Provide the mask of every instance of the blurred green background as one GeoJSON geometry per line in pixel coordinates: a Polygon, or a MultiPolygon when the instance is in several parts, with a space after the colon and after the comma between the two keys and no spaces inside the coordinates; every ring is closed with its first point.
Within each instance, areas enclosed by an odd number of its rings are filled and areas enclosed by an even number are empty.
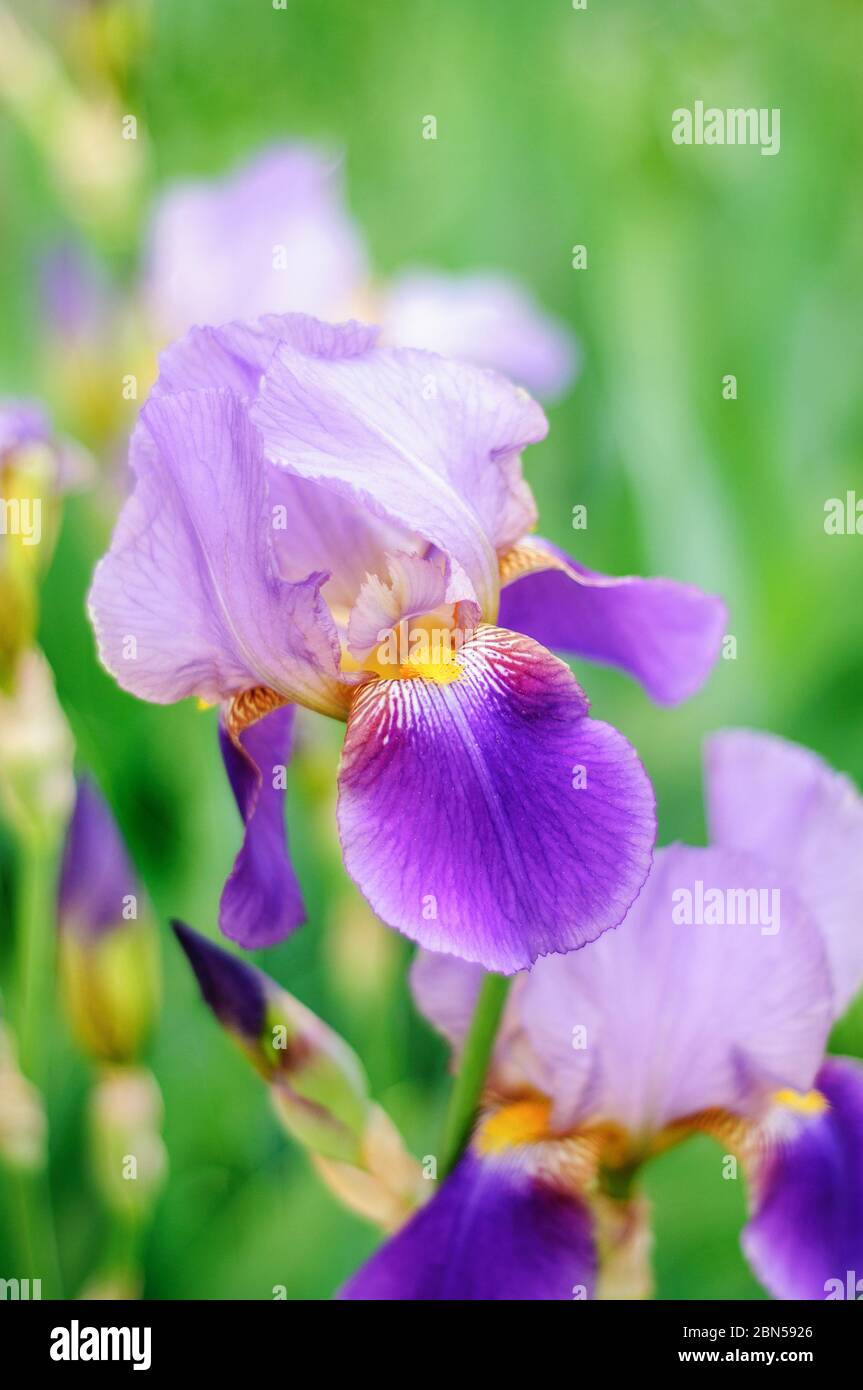
{"type": "MultiPolygon", "coordinates": [[[[136,113],[148,151],[145,198],[114,229],[87,234],[116,282],[132,283],[146,199],[170,176],[222,170],[277,137],[320,137],[346,149],[348,192],[379,276],[415,263],[454,269],[494,266],[515,273],[580,336],[585,367],[569,398],[550,409],[551,437],[526,458],[544,532],[599,570],[666,574],[725,594],[738,656],[719,664],[706,690],[681,710],[656,709],[622,675],[579,668],[597,715],[619,726],[637,746],[658,788],[661,840],[703,840],[699,743],[710,728],[749,723],[806,743],[863,783],[861,537],[825,535],[824,501],[862,484],[861,445],[861,12],[858,0],[653,0],[591,0],[583,13],[561,0],[292,0],[279,12],[266,0],[170,0],[136,7],[127,61],[115,64],[122,110],[136,113]],[[781,108],[781,154],[766,159],[757,148],[675,147],[670,138],[672,109],[705,104],[781,108]],[[572,534],[574,504],[588,505],[588,530],[572,534]],[[588,269],[571,269],[573,244],[588,247],[588,269]],[[438,117],[437,141],[420,138],[425,114],[438,117]],[[738,376],[738,400],[722,399],[724,374],[738,376]]],[[[158,913],[166,973],[165,1006],[149,1059],[165,1095],[170,1174],[145,1255],[149,1298],[267,1298],[282,1283],[291,1298],[326,1298],[375,1245],[376,1232],[337,1206],[272,1119],[263,1087],[205,1010],[165,923],[174,914],[213,934],[220,887],[238,845],[238,819],[217,753],[214,711],[148,706],[122,694],[98,666],[82,603],[93,564],[106,544],[117,499],[109,481],[71,502],[45,591],[41,634],[85,766],[108,793],[158,913]]],[[[308,717],[291,782],[288,831],[311,915],[309,925],[259,963],[348,1037],[366,1063],[375,1092],[419,1155],[435,1152],[447,1093],[446,1050],[412,1008],[405,984],[410,945],[371,921],[339,865],[331,798],[340,730],[308,717]]],[[[63,361],[46,364],[38,294],[39,259],[65,235],[83,241],[43,150],[17,122],[0,113],[0,394],[43,394],[71,427],[63,361]]],[[[667,1154],[646,1177],[656,1208],[658,1296],[665,1298],[760,1298],[736,1244],[745,1204],[742,1183],[722,1181],[718,1151],[704,1139],[667,1154]]],[[[67,1288],[82,1286],[103,1239],[83,1147],[83,1105],[91,1076],[57,1017],[51,1024],[52,1175],[67,1288]]],[[[19,8],[84,87],[92,58],[79,32],[91,6],[29,3],[19,8]]],[[[863,1056],[863,1011],[841,1024],[836,1046],[863,1056]]],[[[11,898],[13,862],[2,840],[3,920],[11,898]]],[[[0,970],[10,955],[4,926],[0,970]]]]}

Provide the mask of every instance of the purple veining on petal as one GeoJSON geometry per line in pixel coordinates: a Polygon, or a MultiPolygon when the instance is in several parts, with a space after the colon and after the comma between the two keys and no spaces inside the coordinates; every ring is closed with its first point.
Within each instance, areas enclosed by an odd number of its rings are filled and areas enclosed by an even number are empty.
{"type": "Polygon", "coordinates": [[[279,942],[306,919],[301,890],[290,860],[284,828],[284,775],[290,759],[294,707],[284,705],[248,727],[239,738],[243,749],[239,749],[221,722],[218,730],[222,755],[236,801],[244,823],[244,841],[222,893],[219,920],[223,933],[247,949],[257,949],[279,942]]]}
{"type": "Polygon", "coordinates": [[[655,830],[652,786],[630,745],[614,728],[587,718],[587,701],[567,666],[527,638],[483,626],[460,648],[461,675],[446,686],[425,679],[374,682],[359,691],[350,714],[339,782],[338,818],[346,866],[380,917],[424,945],[510,974],[549,952],[574,950],[621,921],[648,873],[655,830]]]}

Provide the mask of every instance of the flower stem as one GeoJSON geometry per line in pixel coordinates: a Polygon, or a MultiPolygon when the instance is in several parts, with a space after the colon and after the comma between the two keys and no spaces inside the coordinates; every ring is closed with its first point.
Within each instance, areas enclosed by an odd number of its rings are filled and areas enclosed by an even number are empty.
{"type": "Polygon", "coordinates": [[[471,1131],[508,992],[512,982],[511,977],[488,973],[483,980],[455,1080],[445,1121],[440,1172],[442,1179],[450,1172],[459,1158],[471,1131]]]}
{"type": "MultiPolygon", "coordinates": [[[[19,873],[16,896],[16,948],[18,955],[18,990],[17,1003],[19,1062],[23,1074],[41,1089],[44,1043],[54,1030],[55,846],[38,834],[30,833],[19,838],[19,873]]],[[[37,1170],[21,1175],[17,1185],[18,1218],[23,1258],[27,1266],[21,1277],[42,1280],[43,1298],[61,1298],[61,1280],[46,1155],[43,1165],[37,1170]]]]}

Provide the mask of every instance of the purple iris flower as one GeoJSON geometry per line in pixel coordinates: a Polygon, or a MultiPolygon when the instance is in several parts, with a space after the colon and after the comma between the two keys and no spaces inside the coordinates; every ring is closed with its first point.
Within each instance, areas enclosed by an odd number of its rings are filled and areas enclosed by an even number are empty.
{"type": "Polygon", "coordinates": [[[629,669],[661,700],[683,699],[704,679],[717,651],[725,617],[720,601],[667,581],[604,579],[522,540],[537,516],[519,455],[548,428],[540,407],[498,375],[425,352],[377,348],[374,329],[287,316],[193,331],[162,355],[160,377],[133,436],[130,457],[138,481],[92,584],[90,608],[102,660],[124,688],[157,703],[193,696],[223,705],[222,746],[247,835],[221,902],[223,932],[249,948],[276,942],[302,919],[302,901],[283,841],[284,768],[289,757],[293,705],[300,705],[347,722],[339,780],[338,822],[346,867],[380,917],[423,945],[511,973],[543,955],[584,945],[621,920],[648,873],[655,830],[653,790],[632,748],[616,730],[588,717],[588,701],[567,665],[536,640],[551,584],[561,647],[629,669]],[[520,608],[519,624],[497,619],[511,601],[520,608]]]}
{"type": "Polygon", "coordinates": [[[165,337],[177,337],[194,325],[255,318],[263,314],[298,311],[331,321],[351,316],[380,322],[385,343],[423,348],[499,370],[545,401],[561,396],[575,377],[580,356],[571,331],[540,309],[513,276],[487,272],[453,275],[429,271],[407,272],[385,287],[374,284],[362,236],[347,208],[341,178],[341,161],[317,148],[298,143],[272,146],[224,177],[190,180],[170,186],[156,205],[150,230],[144,288],[150,310],[165,337]]]}
{"type": "MultiPolygon", "coordinates": [[[[709,739],[706,762],[710,848],[672,846],[662,851],[622,930],[609,933],[589,951],[541,961],[513,984],[487,1083],[486,1103],[466,1154],[429,1203],[350,1281],[345,1296],[357,1299],[571,1299],[576,1288],[594,1295],[597,1277],[596,1219],[601,1201],[629,1186],[644,1161],[693,1133],[708,1133],[741,1162],[749,1180],[750,1215],[742,1236],[743,1250],[760,1281],[776,1298],[842,1298],[851,1278],[863,1277],[863,1064],[824,1054],[828,1031],[863,981],[863,936],[858,927],[863,887],[863,800],[853,785],[808,751],[768,735],[732,730],[709,739]]],[[[414,965],[413,986],[420,1007],[457,1049],[465,1035],[482,971],[455,959],[423,953],[414,965]]]]}
{"type": "Polygon", "coordinates": [[[60,929],[86,941],[94,941],[128,921],[129,904],[136,904],[140,896],[138,881],[110,809],[94,783],[87,777],[79,776],[76,780],[76,800],[66,835],[58,889],[58,918],[60,929]]]}

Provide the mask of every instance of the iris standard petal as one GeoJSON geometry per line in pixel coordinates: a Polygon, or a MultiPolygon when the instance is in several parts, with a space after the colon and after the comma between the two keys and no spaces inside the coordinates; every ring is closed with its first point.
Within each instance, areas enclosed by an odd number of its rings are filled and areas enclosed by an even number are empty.
{"type": "Polygon", "coordinates": [[[219,923],[223,933],[247,949],[259,949],[280,941],[306,918],[300,887],[290,860],[284,827],[285,777],[291,754],[294,707],[288,705],[275,709],[247,727],[233,739],[223,720],[219,728],[222,755],[245,829],[243,844],[221,895],[219,923]]]}
{"type": "Polygon", "coordinates": [[[120,833],[106,802],[93,782],[88,777],[78,777],[75,804],[65,841],[58,890],[59,927],[86,938],[94,938],[124,923],[124,911],[130,899],[138,899],[139,886],[120,833]]]}
{"type": "Polygon", "coordinates": [[[863,1064],[854,1060],[829,1058],[818,1073],[815,1095],[805,1097],[800,1112],[772,1116],[763,1137],[763,1151],[756,1161],[754,1212],[742,1235],[743,1249],[758,1278],[775,1298],[814,1300],[830,1298],[859,1298],[863,1290],[863,1064]]]}
{"type": "Polygon", "coordinates": [[[451,275],[430,271],[412,271],[399,276],[388,288],[379,316],[386,339],[394,344],[426,349],[494,369],[524,386],[541,399],[550,400],[562,395],[575,378],[580,356],[575,338],[564,325],[545,313],[514,278],[494,273],[451,275]]]}
{"type": "Polygon", "coordinates": [[[530,540],[502,559],[501,625],[526,633],[550,648],[622,669],[641,683],[652,698],[662,704],[675,704],[692,696],[702,686],[718,656],[727,616],[723,601],[692,586],[661,578],[611,577],[590,571],[545,540],[530,540]]]}
{"type": "Polygon", "coordinates": [[[519,1011],[529,1039],[547,1071],[546,1091],[555,1098],[553,1121],[566,1130],[588,1113],[617,1121],[634,1134],[650,1134],[683,1117],[715,1107],[741,1114],[753,1113],[772,1088],[810,1088],[821,1059],[830,1023],[831,995],[828,967],[818,931],[772,870],[739,853],[674,845],[659,852],[648,880],[622,926],[586,951],[537,963],[522,988],[519,1011]]]}
{"type": "Polygon", "coordinates": [[[522,1301],[567,1300],[590,1297],[595,1284],[596,1259],[590,1215],[582,1202],[523,1170],[517,1155],[481,1159],[469,1150],[429,1203],[376,1252],[341,1292],[342,1299],[366,1301],[522,1301]]]}
{"type": "Polygon", "coordinates": [[[813,752],[775,736],[750,730],[727,730],[709,737],[706,748],[706,798],[711,838],[718,844],[750,851],[775,867],[793,886],[824,935],[833,977],[836,1015],[840,1015],[863,981],[863,930],[860,923],[863,898],[863,798],[850,779],[834,771],[813,752]]]}
{"type": "Polygon", "coordinates": [[[509,974],[530,964],[537,956],[581,947],[621,920],[648,873],[655,829],[653,788],[631,746],[614,728],[587,717],[588,702],[567,666],[528,638],[483,625],[463,644],[448,684],[427,679],[372,681],[357,691],[349,719],[339,780],[338,818],[346,867],[380,917],[420,943],[509,974]]]}
{"type": "Polygon", "coordinates": [[[195,695],[212,703],[251,686],[264,685],[323,712],[344,717],[344,703],[338,676],[339,647],[334,627],[319,588],[326,577],[318,573],[295,585],[282,581],[275,571],[261,442],[239,398],[224,390],[190,392],[151,401],[145,406],[130,449],[138,482],[117,523],[110,550],[97,567],[88,603],[102,660],[124,689],[160,704],[195,695]]]}
{"type": "Polygon", "coordinates": [[[321,151],[303,145],[280,145],[267,150],[238,169],[213,180],[191,180],[170,186],[158,200],[151,228],[144,292],[155,319],[167,336],[183,333],[191,324],[222,323],[235,318],[252,318],[265,313],[296,310],[331,318],[340,318],[367,272],[362,240],[344,205],[338,161],[321,151]]]}
{"type": "Polygon", "coordinates": [[[499,587],[498,550],[510,547],[536,519],[532,495],[521,475],[520,450],[544,437],[548,426],[541,409],[531,398],[494,373],[417,351],[376,349],[348,359],[324,361],[283,345],[274,356],[251,414],[264,436],[267,456],[293,474],[320,482],[412,533],[418,533],[466,570],[487,619],[495,618],[499,587]]]}

